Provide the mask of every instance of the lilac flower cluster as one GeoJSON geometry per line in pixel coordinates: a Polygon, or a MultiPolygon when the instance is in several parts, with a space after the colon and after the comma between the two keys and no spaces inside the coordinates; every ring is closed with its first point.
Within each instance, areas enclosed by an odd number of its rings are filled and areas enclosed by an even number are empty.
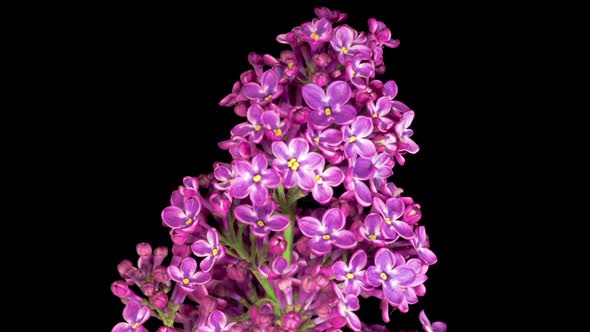
{"type": "MultiPolygon", "coordinates": [[[[276,57],[251,53],[248,59],[253,68],[243,73],[220,105],[231,106],[244,121],[233,128],[229,139],[218,144],[234,159],[230,164],[216,162],[212,174],[185,178],[162,213],[163,224],[169,228],[172,242],[172,257],[168,264],[163,264],[169,249],[160,246],[154,250],[147,244],[138,244],[139,261],[136,267],[129,261],[123,261],[118,268],[123,280],[113,283],[112,290],[126,305],[123,315],[126,322],[117,324],[112,331],[147,331],[142,325],[152,316],[162,321],[159,331],[338,331],[346,326],[355,331],[385,331],[383,326],[363,324],[355,312],[360,308],[359,296],[379,298],[383,321],[388,322],[392,308],[405,312],[425,293],[426,271],[438,259],[430,249],[425,227],[420,225],[421,207],[390,181],[395,164],[404,165],[406,154],[418,152],[410,127],[415,113],[397,99],[397,86],[394,81],[383,82],[374,78],[385,71],[382,48],[399,46],[384,23],[370,18],[367,32],[360,32],[342,23],[348,15],[318,7],[315,19],[278,36],[276,40],[292,48],[276,57]]],[[[422,311],[420,319],[426,331],[446,331],[444,323],[431,324],[422,311]]]]}

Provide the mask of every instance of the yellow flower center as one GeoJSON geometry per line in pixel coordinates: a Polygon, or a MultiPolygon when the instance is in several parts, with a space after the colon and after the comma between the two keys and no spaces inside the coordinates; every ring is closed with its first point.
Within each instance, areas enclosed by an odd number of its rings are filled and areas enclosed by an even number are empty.
{"type": "Polygon", "coordinates": [[[317,41],[319,39],[319,35],[315,33],[312,33],[310,36],[311,38],[317,41]]]}
{"type": "Polygon", "coordinates": [[[346,47],[342,47],[341,50],[346,56],[349,52],[347,48],[346,47]]]}
{"type": "Polygon", "coordinates": [[[259,227],[263,227],[265,225],[263,221],[262,220],[258,220],[257,223],[257,224],[259,227]]]}
{"type": "Polygon", "coordinates": [[[374,234],[369,234],[369,236],[368,237],[372,240],[376,240],[377,238],[378,237],[374,234]]]}
{"type": "Polygon", "coordinates": [[[287,64],[287,66],[289,69],[293,69],[294,65],[295,65],[294,62],[291,62],[287,64]]]}
{"type": "Polygon", "coordinates": [[[386,219],[385,217],[385,222],[389,225],[393,224],[392,223],[391,219],[388,217],[386,219]]]}
{"type": "Polygon", "coordinates": [[[380,276],[383,280],[387,280],[388,278],[387,273],[386,275],[383,271],[380,275],[380,276]]]}
{"type": "Polygon", "coordinates": [[[321,237],[325,240],[328,240],[332,237],[328,234],[325,234],[321,237]]]}
{"type": "Polygon", "coordinates": [[[185,221],[185,225],[189,225],[192,224],[193,220],[194,219],[190,218],[185,221]]]}
{"type": "Polygon", "coordinates": [[[217,248],[213,248],[212,250],[212,254],[213,256],[217,256],[219,254],[219,250],[217,248]]]}
{"type": "Polygon", "coordinates": [[[325,113],[326,116],[330,116],[332,113],[332,111],[330,107],[327,107],[324,109],[325,113]]]}
{"type": "Polygon", "coordinates": [[[254,129],[257,131],[260,131],[262,127],[261,125],[256,125],[254,129]]]}
{"type": "Polygon", "coordinates": [[[139,327],[139,323],[135,322],[137,323],[135,323],[132,325],[132,329],[137,329],[139,327]]]}
{"type": "Polygon", "coordinates": [[[375,112],[372,116],[373,118],[377,118],[378,116],[375,112]]]}
{"type": "Polygon", "coordinates": [[[279,128],[277,129],[272,130],[274,131],[275,135],[280,136],[282,135],[282,129],[279,128]]]}
{"type": "Polygon", "coordinates": [[[348,140],[350,144],[351,143],[352,143],[356,141],[357,140],[356,136],[352,135],[353,136],[350,136],[348,140]]]}
{"type": "Polygon", "coordinates": [[[256,183],[260,182],[262,178],[263,177],[259,174],[257,174],[253,176],[252,180],[256,183]]]}
{"type": "Polygon", "coordinates": [[[182,283],[186,285],[190,283],[190,280],[188,278],[184,278],[182,281],[182,283]]]}
{"type": "Polygon", "coordinates": [[[272,99],[272,94],[267,95],[264,99],[266,101],[268,101],[272,99]]]}
{"type": "Polygon", "coordinates": [[[346,277],[349,279],[354,279],[354,274],[349,272],[349,273],[346,274],[346,277]]]}
{"type": "Polygon", "coordinates": [[[320,184],[324,181],[323,180],[322,178],[319,174],[315,176],[315,179],[318,184],[320,184]]]}
{"type": "Polygon", "coordinates": [[[300,165],[296,158],[292,158],[288,161],[287,165],[291,170],[296,171],[297,171],[300,165]]]}
{"type": "Polygon", "coordinates": [[[313,142],[319,143],[320,139],[319,137],[315,137],[313,140],[315,141],[313,142]]]}

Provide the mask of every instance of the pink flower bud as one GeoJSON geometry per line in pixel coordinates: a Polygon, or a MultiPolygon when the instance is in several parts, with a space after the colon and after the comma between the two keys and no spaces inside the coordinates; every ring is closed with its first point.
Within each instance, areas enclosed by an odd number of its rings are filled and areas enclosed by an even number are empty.
{"type": "Polygon", "coordinates": [[[162,309],[166,308],[168,301],[168,297],[164,291],[160,290],[160,291],[155,292],[149,299],[152,304],[158,309],[162,309]]]}
{"type": "Polygon", "coordinates": [[[247,115],[247,111],[248,107],[246,104],[246,103],[241,102],[237,104],[236,105],[234,108],[234,112],[239,116],[244,117],[247,115]]]}
{"type": "Polygon", "coordinates": [[[154,283],[152,282],[146,282],[141,285],[141,290],[143,294],[149,297],[150,296],[152,296],[155,290],[154,283]]]}
{"type": "Polygon", "coordinates": [[[276,256],[280,255],[285,251],[286,247],[286,243],[283,235],[281,234],[275,234],[269,241],[269,252],[276,256]]]}
{"type": "Polygon", "coordinates": [[[174,229],[170,231],[170,234],[172,242],[176,245],[182,245],[187,242],[186,241],[188,237],[188,234],[183,231],[179,229],[174,229]]]}
{"type": "Polygon", "coordinates": [[[313,55],[312,60],[313,64],[315,64],[318,68],[323,69],[327,67],[331,64],[332,60],[332,57],[325,53],[320,53],[322,54],[317,54],[313,55]]]}
{"type": "Polygon", "coordinates": [[[324,303],[320,305],[315,309],[315,312],[321,320],[322,319],[327,319],[331,316],[332,312],[332,309],[329,304],[325,303],[324,303]]]}
{"type": "Polygon", "coordinates": [[[169,281],[169,276],[165,267],[163,266],[159,266],[153,270],[152,275],[154,279],[156,282],[165,283],[169,281]]]}
{"type": "Polygon", "coordinates": [[[130,273],[135,269],[132,262],[128,260],[123,260],[122,262],[118,264],[117,269],[121,277],[126,279],[130,278],[130,273]]]}
{"type": "Polygon", "coordinates": [[[420,205],[418,204],[413,204],[411,205],[406,207],[406,209],[403,216],[403,220],[407,222],[409,224],[415,224],[420,220],[422,215],[421,212],[420,205]]]}
{"type": "Polygon", "coordinates": [[[294,331],[300,326],[301,322],[301,317],[298,312],[294,312],[293,311],[288,313],[284,315],[283,321],[282,328],[287,330],[290,331],[294,331]]]}
{"type": "Polygon", "coordinates": [[[295,243],[295,248],[300,255],[304,257],[308,256],[310,252],[310,248],[308,243],[310,239],[311,238],[305,237],[303,237],[295,243]]]}
{"type": "Polygon", "coordinates": [[[257,78],[255,73],[253,70],[249,70],[244,72],[240,75],[240,80],[243,85],[244,85],[251,82],[256,82],[257,78]]]}
{"type": "Polygon", "coordinates": [[[315,72],[312,76],[312,82],[316,84],[321,87],[322,87],[326,86],[329,82],[330,79],[328,75],[324,72],[315,72]]]}
{"type": "Polygon", "coordinates": [[[129,291],[129,286],[123,281],[114,281],[111,286],[111,290],[115,296],[122,298],[126,297],[128,295],[129,291]]]}
{"type": "Polygon", "coordinates": [[[137,254],[140,256],[151,256],[152,254],[152,248],[150,244],[146,243],[138,243],[136,247],[137,254]]]}

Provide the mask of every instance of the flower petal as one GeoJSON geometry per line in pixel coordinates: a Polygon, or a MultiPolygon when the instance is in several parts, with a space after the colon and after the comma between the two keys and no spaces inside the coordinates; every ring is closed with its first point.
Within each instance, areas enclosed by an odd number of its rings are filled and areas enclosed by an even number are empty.
{"type": "Polygon", "coordinates": [[[305,156],[309,151],[309,146],[305,139],[301,138],[295,138],[290,141],[289,145],[289,149],[292,157],[300,158],[305,156]]]}
{"type": "Polygon", "coordinates": [[[349,100],[351,96],[352,92],[350,86],[346,82],[342,81],[335,81],[328,86],[326,94],[328,98],[331,105],[341,105],[346,104],[349,100]]]}
{"type": "Polygon", "coordinates": [[[351,123],[354,119],[356,115],[356,110],[353,106],[349,105],[342,105],[337,109],[333,110],[332,116],[333,116],[335,124],[344,125],[351,123]]]}
{"type": "Polygon", "coordinates": [[[385,283],[383,287],[383,292],[385,297],[389,303],[393,306],[399,306],[402,301],[403,301],[403,293],[398,288],[387,283],[385,283]]]}
{"type": "Polygon", "coordinates": [[[342,230],[332,234],[331,239],[333,240],[333,244],[343,249],[350,249],[356,247],[357,243],[356,239],[353,233],[349,231],[345,230],[342,230]]]}
{"type": "Polygon", "coordinates": [[[311,249],[313,253],[319,256],[326,254],[330,252],[332,248],[330,241],[326,240],[319,236],[317,236],[312,238],[309,242],[310,249],[311,249]]]}
{"type": "Polygon", "coordinates": [[[289,218],[286,216],[279,214],[274,214],[276,215],[272,215],[267,221],[266,224],[270,230],[277,232],[285,230],[288,227],[289,223],[289,218]]]}
{"type": "Polygon", "coordinates": [[[280,141],[275,141],[274,143],[273,141],[271,148],[274,155],[278,158],[285,162],[289,160],[291,158],[291,154],[288,147],[287,146],[284,142],[280,141]]]}
{"type": "Polygon", "coordinates": [[[367,262],[367,257],[366,253],[362,250],[358,250],[351,256],[350,261],[350,266],[353,271],[357,272],[361,270],[366,266],[367,262]]]}
{"type": "Polygon", "coordinates": [[[250,189],[251,180],[247,180],[243,178],[238,178],[234,180],[234,181],[231,185],[230,189],[230,193],[233,197],[242,199],[248,196],[250,189]]]}
{"type": "Polygon", "coordinates": [[[209,243],[208,243],[204,240],[198,240],[192,244],[191,249],[195,256],[202,257],[209,256],[211,253],[211,247],[209,243]]]}
{"type": "Polygon", "coordinates": [[[175,206],[169,206],[164,209],[161,214],[162,220],[165,225],[174,229],[181,228],[186,226],[186,221],[187,217],[183,210],[175,206]]]}
{"type": "Polygon", "coordinates": [[[391,271],[395,265],[396,261],[395,257],[391,251],[387,248],[382,248],[377,251],[377,252],[375,256],[375,266],[381,271],[391,271]]]}
{"type": "Polygon", "coordinates": [[[304,85],[302,89],[302,94],[303,98],[308,106],[312,109],[319,112],[324,112],[324,109],[327,105],[328,99],[323,89],[314,83],[309,83],[311,84],[304,85]]]}
{"type": "Polygon", "coordinates": [[[405,239],[412,239],[415,235],[412,226],[403,221],[394,219],[393,221],[392,219],[392,225],[395,230],[399,235],[405,239]]]}
{"type": "Polygon", "coordinates": [[[322,235],[324,234],[325,230],[324,226],[320,222],[320,221],[313,217],[303,217],[298,220],[298,224],[299,228],[304,235],[308,237],[312,237],[322,235]]]}
{"type": "Polygon", "coordinates": [[[359,137],[366,137],[370,135],[373,131],[373,125],[372,121],[369,117],[363,116],[359,116],[352,122],[351,126],[351,130],[353,134],[359,137]]]}
{"type": "Polygon", "coordinates": [[[343,182],[344,178],[344,174],[340,168],[334,166],[329,168],[324,171],[321,175],[323,181],[331,186],[337,186],[341,184],[343,182]]]}
{"type": "Polygon", "coordinates": [[[321,204],[325,204],[329,202],[333,196],[333,190],[328,184],[324,183],[320,184],[316,184],[312,191],[312,195],[315,200],[319,203],[321,204]]]}
{"type": "Polygon", "coordinates": [[[344,227],[346,220],[345,216],[341,209],[337,208],[328,209],[324,214],[322,218],[322,223],[325,227],[328,234],[333,234],[337,231],[342,229],[344,227]]]}
{"type": "Polygon", "coordinates": [[[244,223],[250,224],[254,223],[258,220],[258,216],[257,215],[250,205],[240,205],[235,208],[234,212],[234,216],[240,221],[244,223]]]}
{"type": "Polygon", "coordinates": [[[376,153],[376,149],[374,144],[371,140],[367,139],[359,138],[353,143],[355,148],[359,155],[363,157],[368,158],[372,158],[376,153]]]}
{"type": "Polygon", "coordinates": [[[405,206],[403,202],[400,198],[391,198],[386,201],[386,203],[387,209],[389,213],[389,217],[393,219],[396,219],[402,216],[405,210],[405,206]]]}
{"type": "Polygon", "coordinates": [[[250,198],[252,202],[255,206],[260,206],[265,205],[268,200],[269,196],[268,191],[262,184],[258,184],[251,187],[250,196],[250,198]]]}
{"type": "Polygon", "coordinates": [[[135,323],[136,321],[142,305],[137,302],[133,301],[129,301],[125,307],[123,311],[123,317],[127,322],[131,323],[135,323]]]}
{"type": "Polygon", "coordinates": [[[338,261],[332,265],[332,270],[336,280],[343,281],[347,279],[346,275],[349,271],[348,266],[342,261],[338,261]]]}
{"type": "Polygon", "coordinates": [[[265,93],[260,85],[256,83],[251,82],[246,84],[242,87],[241,93],[245,96],[250,99],[262,99],[265,97],[265,93]]]}

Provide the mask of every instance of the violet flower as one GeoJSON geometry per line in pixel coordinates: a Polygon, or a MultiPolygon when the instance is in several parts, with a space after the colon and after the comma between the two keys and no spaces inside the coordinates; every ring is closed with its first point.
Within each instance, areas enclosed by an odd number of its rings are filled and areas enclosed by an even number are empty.
{"type": "Polygon", "coordinates": [[[298,270],[298,264],[289,264],[287,260],[281,256],[277,256],[273,261],[270,267],[266,265],[261,266],[257,269],[263,276],[272,280],[277,279],[283,277],[290,277],[294,275],[298,270]]]}
{"type": "Polygon", "coordinates": [[[207,325],[198,327],[197,332],[228,332],[232,331],[232,327],[237,323],[235,322],[228,323],[226,316],[222,311],[218,310],[214,310],[207,318],[207,325]]]}
{"type": "Polygon", "coordinates": [[[433,322],[435,323],[431,324],[423,309],[419,315],[419,319],[425,332],[446,332],[446,328],[447,328],[446,324],[442,322],[433,322]]]}
{"type": "Polygon", "coordinates": [[[162,211],[161,216],[163,224],[173,229],[188,229],[196,226],[198,222],[198,218],[201,208],[201,202],[195,197],[185,197],[178,191],[174,191],[171,196],[171,206],[167,207],[162,211]]]}
{"type": "Polygon", "coordinates": [[[123,317],[126,322],[121,322],[114,326],[111,332],[148,332],[148,330],[142,326],[150,317],[150,311],[149,307],[140,304],[134,301],[129,301],[125,307],[123,311],[123,317]]]}
{"type": "Polygon", "coordinates": [[[308,42],[313,47],[317,47],[321,43],[329,41],[331,38],[332,26],[330,22],[326,19],[314,19],[310,22],[304,23],[301,27],[301,39],[308,42]]]}
{"type": "Polygon", "coordinates": [[[256,103],[266,103],[271,101],[279,97],[283,92],[283,87],[279,83],[279,77],[277,73],[274,69],[270,69],[263,73],[260,79],[260,84],[251,82],[246,84],[242,87],[241,93],[251,100],[256,103]]]}
{"type": "Polygon", "coordinates": [[[406,239],[412,239],[414,236],[414,232],[412,226],[399,218],[403,216],[405,210],[405,206],[403,202],[400,198],[388,198],[385,203],[379,198],[376,197],[373,203],[378,212],[380,212],[385,221],[382,230],[385,236],[392,238],[397,237],[397,234],[406,239]]]}
{"type": "Polygon", "coordinates": [[[272,214],[276,206],[272,203],[268,203],[267,205],[261,206],[240,205],[235,208],[234,214],[237,219],[242,222],[250,225],[250,229],[255,236],[259,238],[263,238],[270,234],[270,231],[280,232],[286,229],[289,224],[289,218],[281,214],[272,214]]]}
{"type": "Polygon", "coordinates": [[[247,113],[247,118],[248,122],[239,124],[234,127],[231,131],[231,136],[236,136],[249,137],[250,141],[255,143],[259,143],[262,141],[264,132],[262,127],[263,125],[262,121],[262,117],[264,110],[258,105],[256,104],[249,107],[247,113]]]}
{"type": "Polygon", "coordinates": [[[357,295],[350,293],[343,294],[343,293],[336,284],[332,283],[332,289],[338,299],[337,309],[339,314],[345,318],[348,326],[354,331],[360,331],[362,326],[359,317],[352,311],[356,311],[360,309],[360,304],[357,295]]]}
{"type": "Polygon", "coordinates": [[[383,222],[383,218],[379,214],[375,213],[371,213],[366,216],[363,224],[360,228],[360,233],[363,238],[375,245],[379,247],[383,247],[390,243],[393,243],[399,237],[391,238],[385,238],[381,233],[382,226],[383,222]]]}
{"type": "Polygon", "coordinates": [[[373,286],[376,287],[382,286],[384,295],[388,302],[394,306],[399,306],[404,299],[403,288],[406,287],[411,286],[417,276],[412,269],[402,266],[397,266],[396,256],[387,248],[380,248],[375,255],[375,265],[368,268],[366,274],[368,283],[373,286]]]}
{"type": "Polygon", "coordinates": [[[273,142],[272,147],[272,152],[276,157],[273,161],[273,167],[283,175],[283,184],[286,189],[298,186],[305,190],[312,190],[316,183],[314,170],[323,164],[323,158],[317,153],[313,152],[309,152],[309,144],[302,138],[295,138],[290,141],[288,145],[281,141],[273,142]]]}
{"type": "Polygon", "coordinates": [[[234,197],[242,199],[249,196],[254,205],[264,205],[269,198],[268,189],[276,188],[280,182],[280,178],[277,172],[272,169],[268,169],[268,157],[261,153],[254,156],[251,163],[244,161],[235,162],[234,169],[237,175],[230,188],[230,194],[234,197]]]}
{"type": "Polygon", "coordinates": [[[229,189],[234,178],[235,174],[231,165],[224,163],[218,162],[214,164],[214,176],[217,181],[214,181],[213,186],[218,190],[225,191],[229,189]]]}
{"type": "Polygon", "coordinates": [[[336,187],[342,183],[344,179],[344,173],[337,167],[330,167],[324,170],[323,169],[324,166],[322,162],[321,168],[320,166],[316,172],[315,179],[315,185],[312,191],[312,196],[318,203],[322,204],[326,204],[332,199],[333,195],[333,191],[332,187],[336,187]]]}
{"type": "Polygon", "coordinates": [[[361,293],[361,288],[366,289],[371,287],[365,284],[365,270],[363,270],[367,263],[367,254],[362,250],[356,250],[353,254],[348,265],[342,261],[338,261],[333,264],[332,268],[335,279],[343,282],[342,288],[345,293],[350,293],[357,296],[361,293]]]}
{"type": "Polygon", "coordinates": [[[366,89],[368,85],[368,80],[374,76],[375,70],[373,62],[366,58],[361,54],[354,56],[352,61],[346,64],[346,74],[350,81],[354,86],[360,90],[366,89]]]}
{"type": "Polygon", "coordinates": [[[437,262],[437,258],[435,254],[429,249],[429,243],[427,234],[424,226],[419,226],[416,232],[416,236],[412,239],[412,243],[418,255],[426,264],[431,265],[435,264],[437,262]]]}
{"type": "Polygon", "coordinates": [[[325,128],[329,126],[333,123],[340,125],[348,124],[352,122],[356,114],[355,108],[351,105],[346,104],[350,99],[352,92],[349,85],[342,81],[335,81],[328,86],[326,92],[318,85],[311,83],[303,86],[302,91],[302,96],[306,103],[313,111],[310,115],[311,122],[318,128],[325,128]]]}
{"type": "Polygon", "coordinates": [[[213,228],[208,230],[206,236],[207,240],[198,240],[192,244],[191,249],[194,254],[199,257],[206,257],[200,262],[201,269],[205,272],[209,272],[212,268],[216,261],[222,259],[225,255],[225,250],[224,246],[219,243],[219,236],[217,230],[213,228]]]}
{"type": "Polygon", "coordinates": [[[355,54],[359,54],[366,58],[369,58],[371,54],[371,50],[367,47],[363,45],[359,45],[361,41],[358,40],[358,33],[354,30],[347,26],[341,26],[335,29],[333,39],[332,37],[331,43],[332,47],[338,52],[338,59],[340,63],[345,65],[349,60],[350,62],[355,54]]]}
{"type": "Polygon", "coordinates": [[[342,127],[344,147],[345,154],[350,158],[354,158],[358,154],[366,158],[372,158],[376,153],[376,149],[374,144],[371,140],[366,138],[372,134],[373,130],[373,125],[370,118],[363,116],[358,116],[349,127],[342,127]]]}
{"type": "Polygon", "coordinates": [[[304,235],[311,238],[309,245],[313,253],[319,256],[324,255],[330,252],[333,245],[345,249],[349,249],[358,245],[353,233],[347,230],[343,229],[346,223],[346,219],[343,213],[340,209],[333,208],[326,211],[323,216],[321,222],[317,219],[313,217],[303,217],[298,220],[299,228],[304,235]]]}
{"type": "Polygon", "coordinates": [[[180,268],[176,266],[172,265],[168,267],[168,273],[171,279],[172,280],[178,283],[179,286],[184,290],[188,292],[194,291],[197,287],[206,283],[211,280],[211,275],[206,272],[197,271],[197,263],[192,257],[187,257],[182,260],[180,264],[180,268]]]}
{"type": "Polygon", "coordinates": [[[402,114],[401,119],[394,127],[394,129],[401,143],[399,151],[406,151],[412,154],[418,153],[419,149],[418,145],[410,138],[413,134],[413,130],[409,129],[414,117],[414,111],[409,111],[402,114]]]}
{"type": "Polygon", "coordinates": [[[380,97],[374,104],[371,100],[367,104],[367,108],[371,116],[375,122],[379,131],[384,132],[388,132],[390,128],[394,125],[394,121],[390,118],[386,116],[391,112],[391,102],[389,98],[385,97],[380,97]]]}

